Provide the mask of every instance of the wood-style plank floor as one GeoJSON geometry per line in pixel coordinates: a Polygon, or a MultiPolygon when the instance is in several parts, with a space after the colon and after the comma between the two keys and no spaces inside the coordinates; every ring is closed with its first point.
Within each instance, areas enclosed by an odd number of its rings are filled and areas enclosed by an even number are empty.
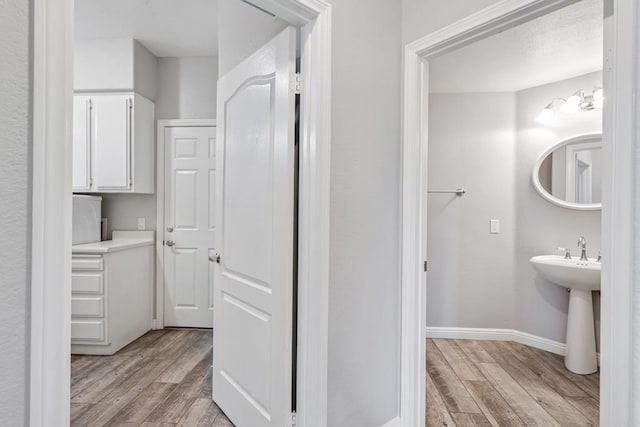
{"type": "Polygon", "coordinates": [[[597,426],[599,422],[599,373],[585,376],[573,374],[565,368],[563,358],[557,355],[512,342],[491,341],[427,339],[426,404],[427,426],[597,426]]]}
{"type": "Polygon", "coordinates": [[[71,425],[76,426],[204,426],[229,427],[233,425],[211,400],[212,330],[167,329],[149,332],[112,356],[71,356],[71,425]]]}

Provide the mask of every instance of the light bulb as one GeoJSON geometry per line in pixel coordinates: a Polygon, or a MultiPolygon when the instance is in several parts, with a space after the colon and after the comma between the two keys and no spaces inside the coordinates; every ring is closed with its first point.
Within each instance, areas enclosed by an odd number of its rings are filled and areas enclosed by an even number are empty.
{"type": "Polygon", "coordinates": [[[551,104],[549,104],[542,110],[536,119],[536,121],[542,124],[548,124],[552,121],[554,114],[553,110],[551,108],[551,104]]]}
{"type": "Polygon", "coordinates": [[[576,113],[580,111],[580,105],[582,98],[577,91],[576,93],[569,97],[564,104],[561,109],[563,112],[567,113],[572,114],[576,113]]]}
{"type": "Polygon", "coordinates": [[[602,88],[596,88],[593,93],[593,100],[594,107],[598,109],[602,109],[603,107],[604,96],[602,88]]]}

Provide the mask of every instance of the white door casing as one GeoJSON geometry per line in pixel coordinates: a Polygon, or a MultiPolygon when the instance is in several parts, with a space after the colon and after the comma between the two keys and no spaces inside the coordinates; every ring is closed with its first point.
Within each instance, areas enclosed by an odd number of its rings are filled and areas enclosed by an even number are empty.
{"type": "Polygon", "coordinates": [[[294,119],[295,29],[289,27],[218,81],[218,127],[216,207],[216,248],[222,257],[215,269],[214,322],[213,399],[237,427],[282,427],[291,413],[292,358],[294,190],[294,119]]]}
{"type": "Polygon", "coordinates": [[[213,255],[215,224],[216,143],[216,128],[211,126],[204,127],[185,126],[165,128],[165,155],[164,234],[165,238],[164,251],[164,326],[213,328],[213,267],[208,258],[213,255]]]}

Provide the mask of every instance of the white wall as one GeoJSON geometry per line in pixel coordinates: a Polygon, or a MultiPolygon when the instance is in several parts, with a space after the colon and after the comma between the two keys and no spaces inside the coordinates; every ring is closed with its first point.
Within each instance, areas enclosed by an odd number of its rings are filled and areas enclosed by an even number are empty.
{"type": "Polygon", "coordinates": [[[93,39],[91,40],[76,40],[74,46],[74,90],[79,92],[108,91],[134,91],[152,100],[156,101],[157,71],[157,58],[136,40],[130,39],[93,39]]]}
{"type": "Polygon", "coordinates": [[[30,15],[31,3],[19,0],[2,1],[2,12],[0,16],[0,55],[3,59],[0,68],[0,180],[0,226],[2,233],[0,248],[0,346],[0,419],[3,425],[19,426],[27,424],[28,416],[29,315],[30,249],[31,186],[30,181],[31,162],[30,105],[30,15]]]}
{"type": "Polygon", "coordinates": [[[539,277],[528,261],[534,255],[554,253],[556,247],[569,247],[577,254],[576,242],[581,234],[586,237],[589,256],[597,257],[600,246],[600,212],[567,210],[549,203],[536,192],[531,182],[532,165],[546,149],[561,140],[580,134],[601,132],[601,110],[573,115],[559,115],[552,125],[542,125],[534,121],[542,108],[552,99],[602,84],[599,72],[514,93],[458,94],[430,95],[429,138],[429,189],[464,187],[469,191],[464,196],[430,195],[428,213],[428,246],[430,265],[427,288],[427,326],[435,326],[515,329],[561,342],[565,341],[568,295],[566,290],[539,277]],[[489,234],[489,219],[501,219],[501,234],[489,234]]]}
{"type": "MultiPolygon", "coordinates": [[[[328,425],[358,427],[381,426],[398,415],[399,387],[399,331],[400,129],[401,8],[398,0],[372,0],[364,7],[362,1],[352,0],[333,1],[332,140],[329,329],[328,425]]],[[[270,39],[279,29],[267,15],[257,15],[255,10],[237,0],[228,0],[219,4],[220,71],[222,75],[250,52],[270,39]]]]}
{"type": "Polygon", "coordinates": [[[287,23],[277,18],[272,17],[257,9],[239,0],[228,0],[219,2],[218,7],[219,75],[222,76],[253,53],[257,49],[270,40],[287,27],[287,23]]]}
{"type": "Polygon", "coordinates": [[[74,46],[74,90],[78,91],[89,90],[132,89],[134,85],[133,64],[133,45],[131,39],[97,39],[95,40],[76,40],[74,46]]]}
{"type": "Polygon", "coordinates": [[[158,59],[158,96],[156,104],[156,116],[157,120],[168,119],[210,119],[216,117],[217,82],[218,76],[218,57],[167,57],[158,59]]]}

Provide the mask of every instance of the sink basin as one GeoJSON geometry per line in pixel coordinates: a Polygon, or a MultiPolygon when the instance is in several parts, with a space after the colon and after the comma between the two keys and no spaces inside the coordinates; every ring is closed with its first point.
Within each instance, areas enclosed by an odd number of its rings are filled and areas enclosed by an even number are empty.
{"type": "Polygon", "coordinates": [[[530,260],[538,272],[548,280],[566,288],[573,289],[580,289],[593,291],[600,290],[601,264],[593,259],[589,259],[589,261],[580,261],[578,258],[566,259],[562,256],[552,255],[533,256],[530,260]]]}
{"type": "Polygon", "coordinates": [[[601,274],[601,264],[592,259],[581,261],[577,258],[569,259],[555,255],[534,256],[530,260],[536,270],[546,279],[568,289],[570,293],[566,337],[565,366],[571,371],[578,374],[590,374],[597,371],[596,347],[592,295],[592,291],[600,290],[601,274]]]}

